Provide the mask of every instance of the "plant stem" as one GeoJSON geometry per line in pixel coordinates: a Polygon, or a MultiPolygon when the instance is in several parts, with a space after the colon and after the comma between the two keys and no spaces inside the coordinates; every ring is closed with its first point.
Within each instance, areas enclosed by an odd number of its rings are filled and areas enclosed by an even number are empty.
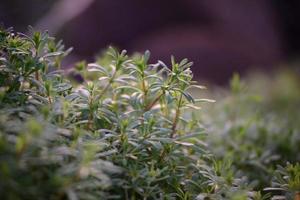
{"type": "Polygon", "coordinates": [[[172,131],[170,135],[170,138],[173,138],[176,132],[176,129],[178,122],[180,114],[180,109],[183,95],[181,93],[180,96],[176,111],[175,116],[173,120],[172,129],[172,131]]]}
{"type": "Polygon", "coordinates": [[[88,120],[88,129],[91,130],[92,130],[92,126],[93,114],[93,107],[92,109],[93,103],[93,93],[91,93],[89,101],[89,106],[90,110],[88,120]]]}
{"type": "Polygon", "coordinates": [[[143,110],[146,112],[150,110],[160,99],[164,94],[164,92],[163,92],[155,98],[152,102],[153,103],[148,104],[148,106],[145,106],[147,107],[143,110]]]}
{"type": "Polygon", "coordinates": [[[144,74],[142,78],[143,79],[142,84],[142,88],[144,95],[143,93],[144,104],[146,101],[147,94],[148,92],[148,88],[147,90],[144,78],[144,74]]]}
{"type": "Polygon", "coordinates": [[[117,71],[115,70],[112,76],[107,84],[106,84],[104,88],[101,92],[99,96],[100,99],[104,94],[105,94],[109,87],[112,83],[114,78],[115,78],[116,74],[117,71]]]}
{"type": "Polygon", "coordinates": [[[49,104],[52,105],[52,101],[50,95],[48,97],[49,104]]]}

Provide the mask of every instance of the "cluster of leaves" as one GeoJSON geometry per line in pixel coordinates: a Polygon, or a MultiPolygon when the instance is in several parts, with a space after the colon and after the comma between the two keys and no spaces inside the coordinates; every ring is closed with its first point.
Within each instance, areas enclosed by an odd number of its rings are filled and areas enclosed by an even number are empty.
{"type": "Polygon", "coordinates": [[[187,199],[207,200],[211,199],[262,200],[280,197],[274,192],[279,192],[282,198],[290,199],[299,193],[299,163],[300,158],[299,113],[294,109],[300,106],[299,83],[289,75],[277,79],[275,83],[265,78],[256,79],[246,86],[236,75],[231,82],[231,92],[214,97],[219,102],[211,106],[206,105],[200,113],[199,104],[212,101],[208,99],[196,99],[190,94],[195,90],[205,88],[195,84],[190,68],[192,63],[185,59],[178,63],[171,57],[171,66],[167,66],[161,61],[155,64],[148,64],[150,54],[147,50],[144,55],[128,56],[125,51],[119,52],[112,48],[108,49],[106,54],[93,63],[80,62],[71,70],[73,75],[82,79],[80,83],[68,76],[61,68],[61,60],[71,51],[45,33],[31,31],[30,36],[0,28],[0,199],[175,199],[187,199]],[[269,89],[267,95],[262,85],[269,89]]]}
{"type": "MultiPolygon", "coordinates": [[[[33,32],[28,36],[23,34],[1,29],[0,34],[0,177],[0,199],[7,199],[186,199],[247,199],[249,187],[243,178],[235,178],[229,162],[213,159],[206,149],[204,141],[204,129],[195,116],[194,111],[198,109],[197,103],[211,101],[206,99],[194,99],[188,91],[192,88],[203,89],[192,81],[191,64],[186,59],[178,63],[172,58],[172,64],[168,68],[161,60],[156,64],[148,64],[149,52],[141,56],[128,57],[125,51],[118,52],[110,47],[105,58],[87,65],[83,61],[77,65],[73,72],[85,78],[82,84],[75,83],[66,77],[60,68],[62,58],[69,53],[71,49],[65,50],[61,42],[56,43],[47,33],[33,32]]],[[[255,193],[253,198],[260,199],[259,195],[255,193]]]]}
{"type": "Polygon", "coordinates": [[[298,163],[293,165],[293,164],[288,163],[286,167],[278,166],[277,167],[276,171],[275,171],[272,183],[272,187],[268,188],[265,188],[266,191],[275,191],[280,194],[277,195],[277,196],[284,199],[293,199],[293,198],[297,200],[300,198],[300,164],[298,163]]]}
{"type": "MultiPolygon", "coordinates": [[[[204,107],[205,116],[200,113],[199,117],[202,119],[202,123],[209,127],[207,142],[212,153],[219,159],[224,158],[232,161],[232,167],[237,177],[247,177],[250,184],[258,190],[262,190],[267,187],[269,188],[273,186],[272,179],[279,170],[284,171],[288,170],[295,165],[295,173],[288,177],[298,179],[300,172],[299,168],[300,154],[300,131],[299,120],[300,116],[297,109],[300,105],[299,80],[295,73],[285,71],[277,73],[271,78],[265,75],[259,74],[255,74],[241,81],[236,74],[231,81],[231,88],[230,92],[217,90],[217,95],[211,94],[219,102],[211,106],[208,105],[204,107]],[[287,162],[291,163],[285,168],[280,166],[286,166],[287,162]]],[[[286,199],[291,199],[292,194],[300,190],[299,184],[292,189],[284,186],[285,182],[281,181],[280,184],[275,184],[277,188],[285,187],[285,191],[286,199]]],[[[275,195],[279,191],[273,188],[273,190],[264,190],[275,195]]]]}
{"type": "Polygon", "coordinates": [[[1,100],[0,109],[0,180],[0,199],[64,199],[68,197],[69,199],[84,198],[89,199],[95,196],[104,197],[104,193],[94,188],[107,188],[110,184],[109,174],[120,173],[120,169],[111,163],[94,156],[103,146],[101,142],[94,139],[94,136],[73,124],[72,120],[78,113],[74,110],[69,110],[70,104],[67,100],[68,94],[71,94],[72,86],[69,81],[64,78],[63,71],[59,69],[61,60],[70,50],[65,51],[61,42],[55,43],[53,38],[49,37],[47,33],[34,32],[29,36],[20,33],[16,34],[9,30],[0,30],[0,96],[1,100]],[[58,69],[52,71],[49,69],[58,69]]]}

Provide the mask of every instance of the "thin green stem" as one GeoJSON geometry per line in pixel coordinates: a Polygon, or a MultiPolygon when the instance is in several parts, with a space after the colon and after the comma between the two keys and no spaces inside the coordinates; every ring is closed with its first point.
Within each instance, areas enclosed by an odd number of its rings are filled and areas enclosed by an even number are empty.
{"type": "Polygon", "coordinates": [[[90,96],[89,103],[89,110],[88,125],[88,129],[91,130],[92,130],[93,113],[93,91],[92,91],[90,96]]]}
{"type": "Polygon", "coordinates": [[[163,92],[155,98],[150,104],[148,104],[144,110],[146,112],[152,109],[152,108],[161,98],[164,94],[164,92],[163,92]]]}
{"type": "Polygon", "coordinates": [[[176,132],[176,130],[178,122],[180,115],[180,110],[183,96],[184,95],[180,94],[180,97],[178,102],[176,111],[175,116],[173,120],[172,129],[172,131],[170,135],[170,138],[173,138],[176,132]]]}
{"type": "Polygon", "coordinates": [[[99,95],[99,99],[100,98],[106,93],[109,88],[109,87],[113,82],[114,79],[116,75],[117,70],[115,70],[112,76],[108,82],[105,86],[104,88],[99,95]]]}

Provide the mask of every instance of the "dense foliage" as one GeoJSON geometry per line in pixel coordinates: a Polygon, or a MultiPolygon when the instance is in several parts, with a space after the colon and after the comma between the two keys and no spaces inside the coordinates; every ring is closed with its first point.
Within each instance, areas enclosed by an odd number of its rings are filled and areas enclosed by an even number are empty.
{"type": "MultiPolygon", "coordinates": [[[[204,107],[203,115],[198,115],[209,129],[208,140],[209,146],[214,155],[219,158],[226,158],[232,162],[232,167],[236,173],[236,176],[246,176],[251,184],[258,190],[262,190],[273,185],[271,182],[277,169],[282,169],[279,165],[285,166],[288,162],[294,164],[300,161],[300,126],[299,122],[300,114],[297,109],[300,105],[300,94],[298,89],[300,85],[299,78],[296,73],[288,71],[281,71],[273,74],[272,78],[260,73],[256,73],[242,80],[236,74],[231,81],[231,91],[217,90],[217,94],[211,94],[218,102],[212,106],[208,105],[204,107]]],[[[298,184],[298,192],[300,185],[298,184]]],[[[299,175],[299,168],[297,174],[299,175]]]]}
{"type": "Polygon", "coordinates": [[[33,32],[29,36],[1,28],[0,34],[0,199],[185,199],[238,199],[267,199],[274,190],[286,191],[282,195],[293,196],[299,189],[299,154],[299,137],[297,123],[289,125],[290,119],[285,123],[268,123],[267,110],[254,116],[252,110],[255,103],[248,104],[237,80],[233,79],[233,100],[222,100],[213,107],[199,111],[201,103],[213,100],[192,97],[191,91],[205,89],[193,82],[190,68],[192,64],[185,59],[177,63],[172,56],[170,67],[160,61],[155,64],[148,64],[150,53],[128,57],[124,51],[119,52],[112,48],[108,49],[106,54],[94,63],[79,62],[68,76],[61,68],[61,61],[72,49],[65,50],[61,42],[56,43],[47,33],[33,32]],[[279,167],[276,173],[275,185],[271,185],[271,180],[276,164],[286,165],[286,161],[292,162],[286,167],[279,167]],[[266,195],[269,185],[273,187],[270,195],[266,195]],[[240,113],[236,106],[246,109],[240,113]],[[84,82],[77,81],[78,77],[82,78],[84,82]]]}

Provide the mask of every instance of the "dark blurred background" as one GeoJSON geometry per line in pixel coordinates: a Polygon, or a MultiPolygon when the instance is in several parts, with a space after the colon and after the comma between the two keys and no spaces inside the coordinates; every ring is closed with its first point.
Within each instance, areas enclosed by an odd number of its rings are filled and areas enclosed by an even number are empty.
{"type": "Polygon", "coordinates": [[[300,0],[290,0],[284,1],[274,0],[160,0],[143,1],[139,0],[15,0],[1,0],[0,7],[0,20],[6,27],[13,26],[16,31],[26,31],[28,25],[33,25],[36,29],[47,30],[58,38],[62,38],[67,46],[73,46],[75,50],[69,59],[69,63],[83,59],[90,61],[103,49],[110,45],[116,46],[121,49],[126,49],[131,53],[148,49],[152,52],[152,62],[159,59],[167,62],[172,54],[178,59],[187,58],[196,63],[192,69],[197,78],[202,78],[222,84],[230,78],[233,72],[242,73],[251,69],[257,68],[268,71],[283,62],[298,60],[300,53],[300,11],[300,0]]]}

